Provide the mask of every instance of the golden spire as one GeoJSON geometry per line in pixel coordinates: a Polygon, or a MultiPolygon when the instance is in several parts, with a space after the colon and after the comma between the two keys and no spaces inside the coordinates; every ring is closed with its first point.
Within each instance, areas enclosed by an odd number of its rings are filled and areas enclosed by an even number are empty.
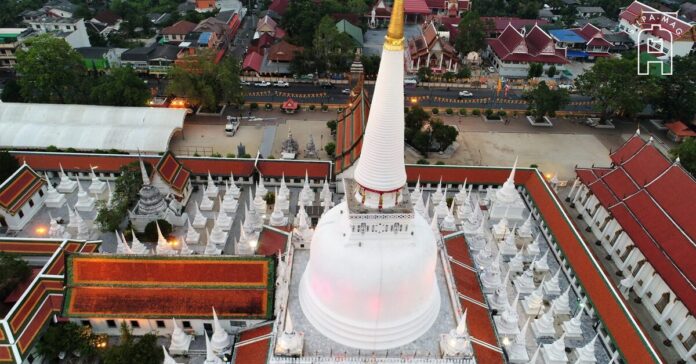
{"type": "Polygon", "coordinates": [[[395,0],[393,4],[390,22],[385,40],[384,47],[385,49],[398,51],[404,49],[404,9],[403,0],[395,0]]]}

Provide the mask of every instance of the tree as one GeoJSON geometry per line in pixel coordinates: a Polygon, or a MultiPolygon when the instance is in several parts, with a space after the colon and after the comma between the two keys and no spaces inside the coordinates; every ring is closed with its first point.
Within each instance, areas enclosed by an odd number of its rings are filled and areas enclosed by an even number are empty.
{"type": "Polygon", "coordinates": [[[337,126],[337,121],[335,120],[331,120],[326,123],[327,126],[330,130],[332,135],[334,135],[336,134],[337,126]]]}
{"type": "Polygon", "coordinates": [[[528,74],[527,78],[530,79],[534,78],[541,77],[543,73],[543,64],[539,63],[530,63],[529,66],[528,74]]]}
{"type": "Polygon", "coordinates": [[[647,84],[652,82],[651,78],[637,76],[635,60],[626,59],[611,59],[599,59],[591,69],[578,77],[575,82],[580,93],[592,97],[599,112],[601,121],[614,114],[632,115],[644,109],[647,93],[655,90],[647,84]]]}
{"type": "Polygon", "coordinates": [[[363,55],[361,57],[361,62],[363,65],[364,74],[369,77],[376,77],[379,67],[381,59],[380,55],[373,55],[369,56],[363,55]]]}
{"type": "Polygon", "coordinates": [[[144,106],[150,97],[150,92],[146,84],[137,75],[131,67],[122,67],[111,70],[111,73],[101,77],[96,86],[92,88],[91,93],[92,100],[97,104],[101,105],[122,106],[144,106]]]}
{"type": "Polygon", "coordinates": [[[23,102],[24,100],[21,95],[21,88],[18,82],[14,79],[11,79],[6,82],[1,94],[0,99],[4,102],[23,102]]]}
{"type": "Polygon", "coordinates": [[[219,64],[214,62],[215,53],[211,51],[203,50],[194,55],[188,55],[171,69],[168,75],[169,81],[167,91],[178,96],[188,98],[200,104],[204,110],[215,111],[221,103],[232,104],[241,104],[243,101],[241,85],[239,76],[240,68],[239,62],[235,59],[230,57],[223,57],[219,64]]]}
{"type": "Polygon", "coordinates": [[[127,325],[124,321],[121,326],[121,335],[119,345],[110,347],[104,354],[104,364],[128,364],[132,363],[145,364],[158,364],[162,362],[163,358],[163,353],[160,346],[157,343],[157,337],[150,333],[144,335],[136,341],[127,325]]]}
{"type": "Polygon", "coordinates": [[[427,121],[430,117],[428,113],[424,109],[417,105],[414,106],[413,105],[405,116],[405,128],[417,129],[417,130],[422,128],[425,121],[427,121]]]}
{"type": "Polygon", "coordinates": [[[314,53],[318,60],[324,63],[324,67],[333,72],[343,72],[348,70],[350,65],[351,57],[354,53],[355,45],[351,37],[344,33],[340,33],[336,27],[335,22],[330,16],[326,15],[321,20],[314,34],[313,41],[313,47],[314,53]]]}
{"type": "Polygon", "coordinates": [[[318,21],[324,14],[320,6],[312,0],[293,0],[288,7],[285,14],[282,18],[281,25],[290,35],[293,43],[298,44],[304,47],[309,47],[312,45],[316,28],[319,23],[318,21]]]}
{"type": "Polygon", "coordinates": [[[684,57],[675,57],[673,61],[674,72],[672,76],[660,77],[657,81],[657,91],[653,103],[660,112],[664,115],[666,119],[675,119],[687,122],[695,117],[696,113],[696,79],[696,54],[684,57]]]}
{"type": "Polygon", "coordinates": [[[335,155],[336,146],[335,143],[331,142],[330,142],[326,144],[324,148],[325,152],[331,157],[334,157],[335,155]]]}
{"type": "Polygon", "coordinates": [[[484,23],[480,18],[479,13],[476,11],[465,12],[462,17],[458,26],[458,33],[455,42],[455,48],[460,54],[465,55],[472,51],[478,52],[486,46],[485,40],[486,34],[484,23]]]}
{"type": "Polygon", "coordinates": [[[457,74],[457,78],[462,79],[467,79],[471,77],[471,70],[468,66],[464,65],[462,65],[458,71],[457,74]]]}
{"type": "Polygon", "coordinates": [[[417,74],[419,81],[428,81],[432,75],[432,70],[428,67],[422,67],[418,69],[417,74]]]}
{"type": "Polygon", "coordinates": [[[20,167],[18,162],[16,158],[12,156],[9,152],[0,150],[0,185],[15,172],[20,167]]]}
{"type": "Polygon", "coordinates": [[[568,94],[565,90],[559,89],[555,90],[551,90],[543,80],[534,89],[528,92],[525,96],[529,103],[529,108],[532,112],[532,114],[538,122],[541,122],[546,115],[554,116],[555,112],[567,104],[570,99],[568,94]]]}
{"type": "Polygon", "coordinates": [[[155,221],[153,221],[147,224],[144,230],[142,239],[147,242],[157,242],[158,240],[157,225],[159,225],[161,233],[166,240],[172,231],[172,225],[165,220],[159,219],[156,224],[155,221]]]}
{"type": "Polygon", "coordinates": [[[49,34],[43,34],[27,40],[28,50],[21,49],[17,51],[17,60],[16,71],[20,76],[18,81],[21,89],[21,94],[27,102],[54,103],[85,103],[87,86],[85,74],[86,71],[80,54],[70,47],[66,41],[61,38],[57,38],[49,34]]]}
{"type": "Polygon", "coordinates": [[[64,353],[68,363],[74,358],[79,357],[88,362],[97,361],[89,359],[95,359],[98,353],[97,346],[106,339],[92,333],[91,329],[86,326],[80,326],[71,322],[53,325],[48,327],[47,331],[41,336],[35,347],[39,355],[43,357],[46,362],[58,362],[59,354],[64,353]]]}
{"type": "Polygon", "coordinates": [[[438,150],[443,151],[449,147],[456,139],[458,132],[456,128],[449,125],[445,125],[440,119],[431,121],[430,126],[432,133],[432,140],[438,144],[438,150]]]}
{"type": "Polygon", "coordinates": [[[26,261],[14,255],[3,252],[0,252],[0,298],[4,299],[8,294],[14,290],[17,286],[28,278],[30,277],[31,271],[26,261]]]}
{"type": "Polygon", "coordinates": [[[547,70],[547,75],[549,78],[553,78],[556,74],[557,73],[557,69],[556,69],[555,65],[551,65],[547,70]]]}
{"type": "MultiPolygon", "coordinates": [[[[110,207],[102,200],[97,202],[97,208],[98,212],[95,221],[103,233],[113,231],[118,228],[126,215],[129,208],[135,204],[138,199],[140,190],[143,182],[138,162],[133,162],[128,165],[120,167],[120,176],[116,178],[113,192],[114,196],[110,207]]],[[[146,170],[151,174],[152,167],[146,163],[146,170]]]]}
{"type": "Polygon", "coordinates": [[[674,158],[679,157],[681,165],[688,171],[693,175],[696,176],[696,138],[690,137],[681,142],[681,143],[671,150],[671,153],[674,158]]]}

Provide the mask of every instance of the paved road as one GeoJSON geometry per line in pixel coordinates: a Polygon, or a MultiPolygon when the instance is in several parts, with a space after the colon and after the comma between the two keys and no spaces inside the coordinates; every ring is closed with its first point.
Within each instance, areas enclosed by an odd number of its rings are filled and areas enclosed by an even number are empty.
{"type": "MultiPolygon", "coordinates": [[[[467,107],[472,107],[498,109],[524,109],[528,106],[523,98],[521,90],[510,90],[506,97],[502,92],[497,97],[495,90],[476,88],[465,89],[471,92],[474,96],[461,98],[457,94],[463,89],[433,88],[418,87],[416,88],[405,88],[405,101],[407,106],[416,103],[426,107],[460,108],[467,107]]],[[[270,102],[281,102],[291,97],[302,103],[320,104],[324,103],[331,104],[343,104],[348,102],[348,96],[342,92],[346,85],[336,85],[330,89],[315,85],[297,83],[288,88],[264,87],[249,86],[245,88],[247,102],[265,103],[270,102]]],[[[588,111],[592,109],[589,97],[573,94],[570,102],[565,109],[575,111],[588,111]]],[[[366,85],[367,90],[371,93],[374,87],[373,85],[366,85]]]]}

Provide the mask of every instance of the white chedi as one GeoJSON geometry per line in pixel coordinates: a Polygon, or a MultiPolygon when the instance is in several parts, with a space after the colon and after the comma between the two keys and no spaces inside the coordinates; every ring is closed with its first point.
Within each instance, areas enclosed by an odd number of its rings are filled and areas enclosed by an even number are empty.
{"type": "Polygon", "coordinates": [[[178,364],[170,355],[167,351],[163,344],[162,346],[163,354],[164,358],[163,359],[163,364],[178,364]]]}
{"type": "Polygon", "coordinates": [[[524,268],[524,259],[523,254],[519,251],[509,260],[508,265],[508,269],[511,271],[516,273],[523,272],[524,268]]]}
{"type": "Polygon", "coordinates": [[[60,181],[56,189],[59,193],[73,193],[78,187],[78,182],[70,179],[64,171],[62,166],[63,165],[59,164],[60,170],[60,181]]]}
{"type": "Polygon", "coordinates": [[[474,261],[476,265],[479,269],[484,269],[490,265],[494,258],[493,252],[487,244],[479,253],[474,256],[474,261]]]}
{"type": "Polygon", "coordinates": [[[512,343],[508,349],[508,363],[521,364],[534,363],[530,362],[528,353],[526,349],[526,338],[530,321],[530,318],[528,317],[519,334],[516,335],[512,343]]]}
{"type": "Polygon", "coordinates": [[[216,223],[213,227],[208,237],[208,244],[213,244],[220,247],[224,247],[226,243],[228,237],[228,233],[226,232],[216,223]]]}
{"type": "Polygon", "coordinates": [[[233,225],[233,221],[232,217],[228,215],[225,211],[220,211],[217,215],[215,222],[215,225],[217,225],[224,231],[229,231],[233,225]]]}
{"type": "Polygon", "coordinates": [[[544,282],[543,287],[544,285],[544,292],[548,295],[558,295],[561,293],[560,282],[560,278],[561,268],[559,267],[555,274],[554,274],[550,280],[544,282]]]}
{"type": "MultiPolygon", "coordinates": [[[[446,199],[447,194],[447,190],[446,188],[443,196],[444,197],[439,200],[439,202],[435,204],[435,213],[439,219],[440,219],[444,218],[447,214],[449,210],[446,199]]],[[[434,200],[433,198],[433,202],[435,202],[434,200]]]]}
{"type": "Polygon", "coordinates": [[[488,303],[491,308],[495,310],[501,311],[505,309],[509,303],[508,295],[507,290],[507,284],[509,281],[510,271],[508,270],[505,277],[501,282],[500,286],[491,294],[487,296],[488,303]]]}
{"type": "Polygon", "coordinates": [[[212,308],[213,314],[213,334],[211,338],[211,345],[212,349],[215,354],[220,355],[229,349],[231,345],[231,340],[229,335],[222,327],[219,321],[214,307],[212,308]]]}
{"type": "Polygon", "coordinates": [[[559,315],[567,315],[571,313],[569,296],[570,285],[563,293],[554,300],[554,314],[559,315]]]}
{"type": "Polygon", "coordinates": [[[500,262],[500,253],[498,253],[493,260],[489,266],[485,268],[480,276],[480,278],[484,294],[485,293],[493,293],[501,284],[501,274],[499,260],[500,262]]]}
{"type": "Polygon", "coordinates": [[[315,194],[310,187],[309,183],[308,174],[306,170],[305,178],[302,190],[301,189],[299,196],[299,200],[306,206],[312,206],[315,198],[315,194]]]}
{"type": "Polygon", "coordinates": [[[275,202],[284,213],[289,212],[289,207],[290,203],[289,198],[289,193],[287,194],[281,193],[280,189],[279,188],[275,198],[275,202]]]}
{"type": "Polygon", "coordinates": [[[454,209],[454,202],[452,202],[448,211],[442,222],[441,226],[441,230],[446,231],[455,231],[457,230],[456,223],[453,211],[454,209]]]}
{"type": "Polygon", "coordinates": [[[465,179],[464,183],[460,187],[459,191],[455,194],[454,199],[455,202],[460,205],[464,203],[464,202],[468,196],[467,191],[467,179],[465,179]]]}
{"type": "Polygon", "coordinates": [[[267,188],[265,186],[263,178],[261,178],[263,177],[259,178],[259,181],[256,186],[256,191],[259,195],[260,193],[262,197],[266,195],[268,192],[267,188]]]}
{"type": "Polygon", "coordinates": [[[331,195],[330,187],[328,181],[329,180],[325,178],[325,180],[322,186],[322,190],[320,191],[319,196],[320,200],[325,200],[327,195],[331,195]]]}
{"type": "Polygon", "coordinates": [[[150,250],[143,244],[140,241],[135,234],[135,230],[131,230],[132,241],[131,244],[131,250],[133,254],[140,255],[145,255],[150,253],[150,250]]]}
{"type": "Polygon", "coordinates": [[[449,331],[449,333],[441,335],[440,344],[440,350],[443,359],[454,359],[458,358],[465,359],[469,359],[473,358],[473,350],[471,344],[471,340],[466,323],[467,311],[465,310],[456,328],[449,331]]]}
{"type": "Polygon", "coordinates": [[[257,214],[261,215],[265,215],[267,210],[267,203],[264,198],[265,194],[262,194],[260,190],[257,188],[253,201],[254,210],[257,214]]]}
{"type": "Polygon", "coordinates": [[[537,256],[540,254],[541,234],[542,233],[537,233],[537,235],[533,242],[527,245],[526,248],[526,255],[529,256],[533,256],[531,257],[537,256]]]}
{"type": "Polygon", "coordinates": [[[293,222],[297,224],[295,228],[293,236],[293,240],[301,245],[308,246],[312,239],[313,233],[313,229],[311,229],[311,222],[308,217],[306,213],[303,206],[301,206],[301,211],[298,212],[297,216],[293,222]]]}
{"type": "Polygon", "coordinates": [[[560,364],[567,363],[568,359],[567,355],[565,351],[565,335],[562,336],[550,344],[543,344],[542,346],[541,353],[544,363],[549,364],[560,364]]]}
{"type": "Polygon", "coordinates": [[[284,356],[297,357],[302,355],[303,349],[304,333],[298,332],[294,329],[293,323],[289,312],[287,312],[284,328],[277,338],[274,353],[279,356],[284,356]]]}
{"type": "Polygon", "coordinates": [[[218,194],[220,189],[216,186],[214,181],[210,173],[210,171],[208,171],[207,184],[206,188],[204,190],[204,195],[209,198],[215,198],[218,194]]]}
{"type": "Polygon", "coordinates": [[[68,213],[68,221],[67,228],[70,229],[77,229],[78,225],[78,218],[76,215],[77,213],[75,209],[70,207],[71,206],[67,205],[68,213]]]}
{"type": "Polygon", "coordinates": [[[50,226],[49,224],[48,236],[52,238],[61,238],[59,239],[68,238],[70,234],[67,234],[64,226],[58,223],[56,219],[52,217],[52,216],[49,212],[50,226]]]}
{"type": "MultiPolygon", "coordinates": [[[[281,196],[287,201],[291,200],[290,199],[290,191],[286,184],[284,177],[284,173],[283,172],[281,179],[280,187],[279,188],[277,197],[276,195],[276,200],[278,200],[279,196],[281,196]]],[[[287,207],[283,209],[287,210],[287,207]]]]}
{"type": "Polygon", "coordinates": [[[549,271],[548,258],[548,248],[543,255],[534,260],[532,264],[533,264],[534,270],[537,272],[545,272],[549,271]]]}
{"type": "Polygon", "coordinates": [[[47,174],[45,174],[45,178],[47,183],[47,191],[45,199],[45,206],[49,208],[60,208],[65,204],[67,200],[65,195],[57,191],[53,186],[47,174]]]}
{"type": "Polygon", "coordinates": [[[211,198],[208,193],[208,190],[205,186],[204,189],[203,193],[201,197],[201,201],[199,207],[200,211],[212,211],[214,207],[214,202],[211,198]]]}
{"type": "Polygon", "coordinates": [[[157,255],[173,255],[177,254],[177,252],[166,239],[163,235],[160,228],[159,224],[156,220],[156,228],[158,236],[158,239],[156,247],[156,251],[157,255]]]}
{"type": "Polygon", "coordinates": [[[493,225],[492,230],[492,232],[494,236],[497,240],[501,240],[505,238],[509,233],[508,228],[508,222],[507,218],[503,217],[497,223],[493,225]]]}
{"type": "Polygon", "coordinates": [[[511,304],[508,304],[500,315],[494,317],[494,321],[499,335],[511,336],[519,334],[520,330],[518,325],[519,317],[517,310],[518,301],[519,299],[519,292],[511,304]]]}
{"type": "Polygon", "coordinates": [[[175,355],[182,355],[187,353],[189,349],[191,342],[193,338],[191,335],[187,335],[179,326],[174,318],[172,318],[173,330],[171,337],[171,342],[169,348],[169,352],[175,355]]]}
{"type": "Polygon", "coordinates": [[[467,234],[469,245],[470,250],[474,252],[478,252],[484,248],[488,243],[486,233],[487,233],[486,228],[486,224],[482,222],[477,230],[472,233],[467,234]]]}
{"type": "Polygon", "coordinates": [[[436,191],[431,194],[431,198],[433,202],[433,203],[436,207],[441,201],[444,197],[442,190],[442,178],[440,178],[440,180],[437,186],[436,191]]]}
{"type": "Polygon", "coordinates": [[[103,181],[100,180],[97,176],[94,171],[94,167],[90,167],[91,171],[90,170],[91,178],[91,183],[89,187],[88,188],[89,193],[93,195],[99,195],[105,192],[107,188],[107,184],[103,181]]]}
{"type": "Polygon", "coordinates": [[[77,211],[75,213],[77,221],[77,239],[82,240],[86,240],[90,239],[90,232],[91,234],[90,224],[89,224],[81,217],[77,211]]]}
{"type": "Polygon", "coordinates": [[[422,199],[421,195],[420,195],[414,199],[413,195],[412,193],[411,200],[412,202],[414,207],[414,211],[423,217],[427,220],[429,219],[426,209],[426,207],[422,199]]]}
{"type": "MultiPolygon", "coordinates": [[[[273,226],[286,226],[288,223],[288,219],[283,212],[280,206],[277,202],[274,205],[273,211],[270,218],[270,225],[273,226]]],[[[278,196],[278,189],[276,189],[276,196],[278,196]]]]}
{"type": "Polygon", "coordinates": [[[232,198],[237,199],[239,198],[241,193],[241,189],[237,186],[235,182],[233,173],[231,173],[230,176],[230,181],[226,188],[225,194],[227,195],[229,194],[232,198]]]}
{"type": "Polygon", "coordinates": [[[215,242],[211,239],[211,235],[209,230],[206,227],[206,232],[207,242],[204,251],[204,255],[220,255],[222,251],[215,242]]]}
{"type": "Polygon", "coordinates": [[[524,310],[527,315],[535,315],[539,313],[543,305],[543,301],[544,297],[543,292],[543,281],[538,287],[522,300],[521,304],[524,310]]]}
{"type": "Polygon", "coordinates": [[[531,267],[527,268],[521,275],[514,279],[514,285],[517,291],[518,292],[524,294],[528,294],[535,290],[536,286],[533,279],[534,277],[533,270],[532,272],[531,267]]]}
{"type": "Polygon", "coordinates": [[[530,213],[528,217],[525,221],[519,228],[517,231],[518,237],[528,239],[532,237],[532,214],[530,213]]]}
{"type": "Polygon", "coordinates": [[[93,211],[95,207],[95,198],[90,196],[82,187],[81,183],[78,183],[78,197],[77,201],[74,206],[77,211],[88,212],[93,211]]]}
{"type": "Polygon", "coordinates": [[[187,232],[185,236],[185,240],[189,243],[194,244],[198,244],[198,243],[200,239],[200,233],[195,230],[194,226],[192,226],[190,219],[187,219],[187,232]]]}
{"type": "Polygon", "coordinates": [[[422,191],[420,185],[420,176],[419,174],[417,181],[413,190],[410,194],[410,198],[415,208],[416,202],[416,201],[420,200],[422,204],[422,191]]]}
{"type": "Polygon", "coordinates": [[[180,243],[180,247],[179,252],[180,255],[191,255],[195,252],[188,246],[188,244],[185,238],[183,238],[180,243]]]}
{"type": "Polygon", "coordinates": [[[192,225],[195,228],[202,228],[206,227],[207,223],[207,216],[203,215],[199,206],[199,204],[196,200],[195,205],[195,212],[194,219],[192,225]]]}
{"type": "Polygon", "coordinates": [[[208,336],[207,332],[204,333],[204,334],[206,342],[206,358],[204,362],[202,363],[207,364],[223,364],[224,362],[217,356],[213,350],[212,345],[208,336]]]}
{"type": "Polygon", "coordinates": [[[438,221],[437,214],[434,214],[431,220],[430,228],[434,235],[435,236],[439,238],[441,234],[439,227],[438,221]]]}
{"type": "Polygon", "coordinates": [[[523,214],[526,209],[526,206],[515,186],[515,173],[517,162],[516,160],[509,176],[502,186],[496,190],[495,194],[491,195],[490,214],[491,218],[499,218],[504,216],[509,219],[516,221],[521,221],[523,218],[523,214]]]}
{"type": "Polygon", "coordinates": [[[507,234],[503,240],[499,245],[500,253],[507,256],[514,255],[518,254],[518,249],[516,244],[515,233],[516,228],[512,227],[514,228],[507,234]]]}
{"type": "Polygon", "coordinates": [[[127,244],[125,238],[122,234],[117,231],[113,231],[115,232],[116,240],[116,254],[121,255],[128,255],[133,254],[132,250],[131,249],[127,244]]]}
{"type": "Polygon", "coordinates": [[[228,184],[226,182],[226,192],[223,197],[222,201],[220,203],[220,211],[225,211],[223,212],[234,214],[238,207],[238,202],[236,198],[232,192],[228,184]]]}
{"type": "Polygon", "coordinates": [[[581,318],[583,311],[582,309],[578,309],[578,310],[574,316],[568,320],[563,322],[561,326],[566,336],[571,339],[582,339],[583,335],[581,318]]]}
{"type": "Polygon", "coordinates": [[[597,362],[595,354],[595,345],[598,335],[597,333],[593,339],[589,341],[586,345],[576,348],[576,354],[577,358],[574,364],[592,364],[597,362]]]}
{"type": "Polygon", "coordinates": [[[535,319],[532,324],[532,330],[536,339],[538,339],[541,337],[555,337],[556,333],[554,326],[554,313],[553,315],[554,308],[552,303],[548,310],[535,319]]]}

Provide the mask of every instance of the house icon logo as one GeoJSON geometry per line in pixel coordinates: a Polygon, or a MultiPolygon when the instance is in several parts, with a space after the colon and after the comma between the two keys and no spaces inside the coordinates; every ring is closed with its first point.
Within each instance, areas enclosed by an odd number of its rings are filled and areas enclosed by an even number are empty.
{"type": "Polygon", "coordinates": [[[663,26],[666,15],[658,12],[654,13],[645,12],[636,20],[641,29],[638,33],[637,42],[638,46],[637,71],[639,75],[648,75],[652,73],[663,76],[672,75],[673,69],[673,34],[668,27],[663,26]]]}

